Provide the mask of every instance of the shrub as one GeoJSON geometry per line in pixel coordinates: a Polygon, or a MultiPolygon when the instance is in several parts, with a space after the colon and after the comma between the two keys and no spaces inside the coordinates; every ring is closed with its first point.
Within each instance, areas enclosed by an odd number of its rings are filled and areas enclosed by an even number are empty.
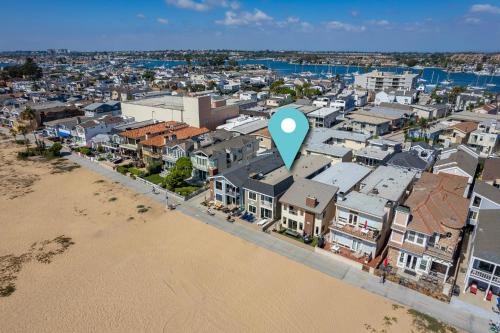
{"type": "Polygon", "coordinates": [[[153,162],[147,166],[147,171],[148,175],[160,173],[162,169],[162,162],[153,162]]]}
{"type": "Polygon", "coordinates": [[[125,175],[128,171],[128,168],[124,166],[118,166],[116,170],[120,173],[125,175]]]}
{"type": "Polygon", "coordinates": [[[128,173],[129,172],[134,175],[138,177],[143,177],[145,173],[143,173],[145,172],[134,167],[129,167],[128,169],[128,173]]]}
{"type": "Polygon", "coordinates": [[[90,149],[91,148],[85,147],[80,147],[79,150],[79,152],[87,156],[90,156],[92,153],[90,149]]]}
{"type": "Polygon", "coordinates": [[[48,150],[51,156],[56,157],[60,157],[60,152],[62,148],[62,144],[58,142],[55,142],[48,150]]]}

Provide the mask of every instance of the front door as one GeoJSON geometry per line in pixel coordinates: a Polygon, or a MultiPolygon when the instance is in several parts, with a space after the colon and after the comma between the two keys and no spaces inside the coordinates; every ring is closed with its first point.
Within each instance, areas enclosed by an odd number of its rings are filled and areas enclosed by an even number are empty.
{"type": "Polygon", "coordinates": [[[353,239],[352,245],[352,249],[354,252],[358,252],[360,248],[361,243],[360,242],[359,240],[353,239]]]}
{"type": "Polygon", "coordinates": [[[416,263],[417,261],[417,257],[408,254],[407,257],[406,263],[405,267],[408,269],[413,270],[415,270],[416,263]]]}
{"type": "Polygon", "coordinates": [[[315,215],[312,213],[306,211],[305,214],[305,219],[304,217],[305,224],[304,229],[304,233],[309,235],[313,235],[313,232],[315,220],[315,215]]]}

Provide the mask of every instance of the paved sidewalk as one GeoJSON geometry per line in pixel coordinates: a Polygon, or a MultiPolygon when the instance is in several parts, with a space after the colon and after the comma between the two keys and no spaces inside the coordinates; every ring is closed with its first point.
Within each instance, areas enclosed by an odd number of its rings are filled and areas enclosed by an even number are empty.
{"type": "MultiPolygon", "coordinates": [[[[315,269],[347,283],[415,309],[464,330],[471,332],[489,332],[488,319],[498,320],[493,312],[489,313],[475,306],[453,300],[449,305],[389,281],[384,284],[380,283],[378,277],[369,274],[344,263],[339,262],[320,254],[305,249],[262,232],[251,229],[235,223],[228,223],[222,219],[210,216],[204,212],[203,207],[189,201],[180,203],[177,210],[202,222],[208,224],[233,235],[315,269]]],[[[73,154],[66,157],[67,158],[111,180],[119,182],[137,192],[145,195],[165,205],[165,197],[152,193],[150,187],[99,165],[86,159],[73,154]]],[[[169,203],[176,201],[169,198],[169,203]]]]}

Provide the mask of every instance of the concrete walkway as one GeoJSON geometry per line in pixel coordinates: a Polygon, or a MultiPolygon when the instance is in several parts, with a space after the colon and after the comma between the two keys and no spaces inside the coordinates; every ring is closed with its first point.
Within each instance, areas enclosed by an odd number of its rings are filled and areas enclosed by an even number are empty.
{"type": "MultiPolygon", "coordinates": [[[[325,256],[305,249],[262,232],[234,223],[229,223],[219,218],[210,216],[204,212],[204,207],[192,201],[179,203],[177,210],[202,222],[213,226],[223,231],[281,255],[357,287],[362,288],[370,292],[384,297],[427,314],[463,330],[471,332],[489,332],[488,319],[498,320],[493,312],[489,313],[483,309],[453,299],[449,305],[389,281],[384,284],[380,283],[377,277],[325,256]]],[[[96,163],[73,154],[66,157],[67,158],[101,175],[110,180],[119,182],[136,192],[147,196],[165,205],[165,198],[157,194],[153,194],[151,188],[128,177],[107,169],[96,163]]],[[[176,201],[169,199],[169,204],[176,201]]]]}

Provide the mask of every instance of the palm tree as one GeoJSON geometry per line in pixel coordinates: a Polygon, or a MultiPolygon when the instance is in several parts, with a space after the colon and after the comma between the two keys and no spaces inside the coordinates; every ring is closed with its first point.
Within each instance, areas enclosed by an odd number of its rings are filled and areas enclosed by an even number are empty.
{"type": "MultiPolygon", "coordinates": [[[[35,110],[28,106],[25,110],[20,113],[20,119],[24,122],[24,126],[27,132],[31,131],[35,131],[38,127],[35,110]]],[[[35,141],[38,148],[41,148],[41,145],[35,133],[34,132],[35,141]]]]}

